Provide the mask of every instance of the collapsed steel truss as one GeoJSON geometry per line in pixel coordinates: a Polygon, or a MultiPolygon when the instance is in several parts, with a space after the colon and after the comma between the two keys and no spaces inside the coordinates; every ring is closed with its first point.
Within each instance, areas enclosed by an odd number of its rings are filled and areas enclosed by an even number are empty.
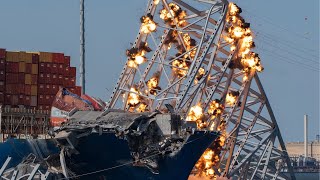
{"type": "MultiPolygon", "coordinates": [[[[129,93],[140,95],[147,103],[149,111],[156,110],[165,111],[165,104],[172,104],[175,112],[180,114],[185,119],[191,107],[201,102],[205,112],[208,108],[208,104],[215,99],[224,99],[229,91],[238,91],[239,95],[234,105],[226,105],[225,109],[219,120],[224,119],[227,123],[227,129],[226,144],[221,155],[221,161],[217,168],[222,169],[222,175],[229,177],[233,176],[242,179],[295,179],[289,158],[274,115],[257,73],[253,71],[248,75],[247,80],[243,80],[245,74],[242,70],[229,68],[230,62],[235,58],[238,47],[231,51],[229,42],[224,41],[225,29],[229,24],[225,21],[229,3],[225,0],[206,0],[190,1],[172,0],[187,12],[187,25],[180,28],[175,20],[176,27],[168,26],[159,18],[158,12],[162,8],[169,9],[167,0],[161,0],[158,4],[151,0],[148,4],[145,15],[150,13],[157,24],[157,31],[149,33],[139,33],[132,47],[138,47],[141,42],[146,42],[153,51],[146,55],[148,61],[135,67],[125,65],[110,98],[107,108],[116,108],[126,110],[130,108],[127,103],[129,93]],[[185,47],[182,33],[187,33],[197,42],[195,47],[197,51],[185,75],[177,76],[172,71],[172,62],[185,54],[178,56],[174,54],[178,51],[173,48],[170,49],[163,43],[173,30],[178,31],[178,45],[185,47]],[[147,94],[148,88],[146,83],[156,72],[159,76],[159,85],[162,89],[158,89],[156,95],[147,94]],[[200,80],[195,79],[200,68],[204,68],[205,72],[200,80]],[[134,85],[139,87],[140,93],[129,90],[134,85]],[[289,177],[285,176],[282,171],[285,167],[289,172],[289,177]]],[[[191,49],[184,54],[190,53],[193,49],[191,49]]]]}

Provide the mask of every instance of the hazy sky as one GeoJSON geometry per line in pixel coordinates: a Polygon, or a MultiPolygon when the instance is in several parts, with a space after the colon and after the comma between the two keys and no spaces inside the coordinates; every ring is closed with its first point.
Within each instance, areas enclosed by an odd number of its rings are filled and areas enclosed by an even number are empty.
{"type": "MultiPolygon", "coordinates": [[[[302,1],[298,0],[235,0],[243,10],[242,14],[248,22],[251,22],[251,27],[256,35],[255,41],[257,46],[256,52],[260,54],[265,70],[260,77],[272,106],[285,141],[303,141],[303,116],[306,112],[309,116],[309,139],[315,139],[316,134],[320,134],[319,129],[319,0],[313,0],[302,1]]],[[[11,50],[63,52],[72,57],[71,65],[79,66],[79,0],[0,0],[0,47],[11,50]]],[[[145,10],[147,0],[123,0],[119,1],[101,0],[86,0],[86,48],[87,70],[87,93],[105,99],[109,98],[110,91],[114,86],[122,68],[126,60],[125,51],[136,36],[140,26],[139,19],[145,10]]]]}

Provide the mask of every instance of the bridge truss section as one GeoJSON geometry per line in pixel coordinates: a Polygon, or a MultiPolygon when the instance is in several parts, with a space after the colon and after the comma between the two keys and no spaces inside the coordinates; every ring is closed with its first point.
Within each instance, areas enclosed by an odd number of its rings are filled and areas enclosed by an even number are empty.
{"type": "Polygon", "coordinates": [[[154,111],[167,112],[167,104],[171,105],[175,113],[180,114],[184,121],[196,121],[199,129],[222,132],[218,143],[220,147],[212,145],[211,149],[220,149],[215,152],[218,158],[212,155],[210,169],[195,167],[196,171],[204,171],[197,175],[236,177],[240,179],[295,179],[289,158],[274,115],[258,75],[262,68],[258,55],[250,50],[255,47],[252,38],[252,33],[249,28],[250,24],[245,22],[240,15],[241,9],[234,4],[224,0],[175,0],[171,1],[163,0],[149,0],[145,13],[141,18],[141,26],[132,47],[126,53],[128,57],[108,103],[106,108],[119,109],[132,112],[154,111]],[[281,172],[285,169],[289,171],[289,177],[281,172]]]}

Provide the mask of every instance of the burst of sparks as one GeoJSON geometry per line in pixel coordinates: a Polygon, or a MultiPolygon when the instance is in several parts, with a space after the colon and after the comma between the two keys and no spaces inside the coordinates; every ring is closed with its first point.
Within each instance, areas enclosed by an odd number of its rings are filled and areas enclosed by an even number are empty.
{"type": "Polygon", "coordinates": [[[142,16],[141,19],[141,23],[142,23],[140,31],[141,32],[146,34],[156,31],[157,24],[156,26],[156,24],[153,20],[153,19],[152,15],[148,14],[147,16],[142,16]]]}
{"type": "MultiPolygon", "coordinates": [[[[245,22],[243,18],[239,14],[243,11],[235,4],[230,2],[229,6],[229,10],[227,16],[227,21],[232,25],[227,29],[228,35],[224,37],[225,41],[231,44],[230,49],[231,51],[235,51],[238,45],[239,48],[238,53],[240,57],[240,61],[237,66],[237,67],[241,69],[247,74],[252,70],[257,70],[255,71],[261,72],[263,69],[262,64],[261,66],[260,60],[257,56],[253,58],[252,54],[251,49],[255,47],[255,45],[253,41],[253,38],[250,27],[250,24],[245,22]]],[[[243,79],[246,80],[246,78],[243,79]]]]}

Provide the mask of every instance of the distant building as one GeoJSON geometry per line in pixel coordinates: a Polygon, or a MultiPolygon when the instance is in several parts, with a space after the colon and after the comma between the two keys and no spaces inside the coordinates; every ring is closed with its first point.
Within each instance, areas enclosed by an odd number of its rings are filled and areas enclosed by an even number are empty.
{"type": "MultiPolygon", "coordinates": [[[[303,156],[305,155],[304,148],[304,142],[288,142],[290,143],[286,143],[286,145],[287,151],[290,157],[296,157],[303,156]]],[[[318,161],[320,161],[320,142],[318,141],[311,141],[313,142],[308,142],[308,157],[314,158],[318,161]]]]}

